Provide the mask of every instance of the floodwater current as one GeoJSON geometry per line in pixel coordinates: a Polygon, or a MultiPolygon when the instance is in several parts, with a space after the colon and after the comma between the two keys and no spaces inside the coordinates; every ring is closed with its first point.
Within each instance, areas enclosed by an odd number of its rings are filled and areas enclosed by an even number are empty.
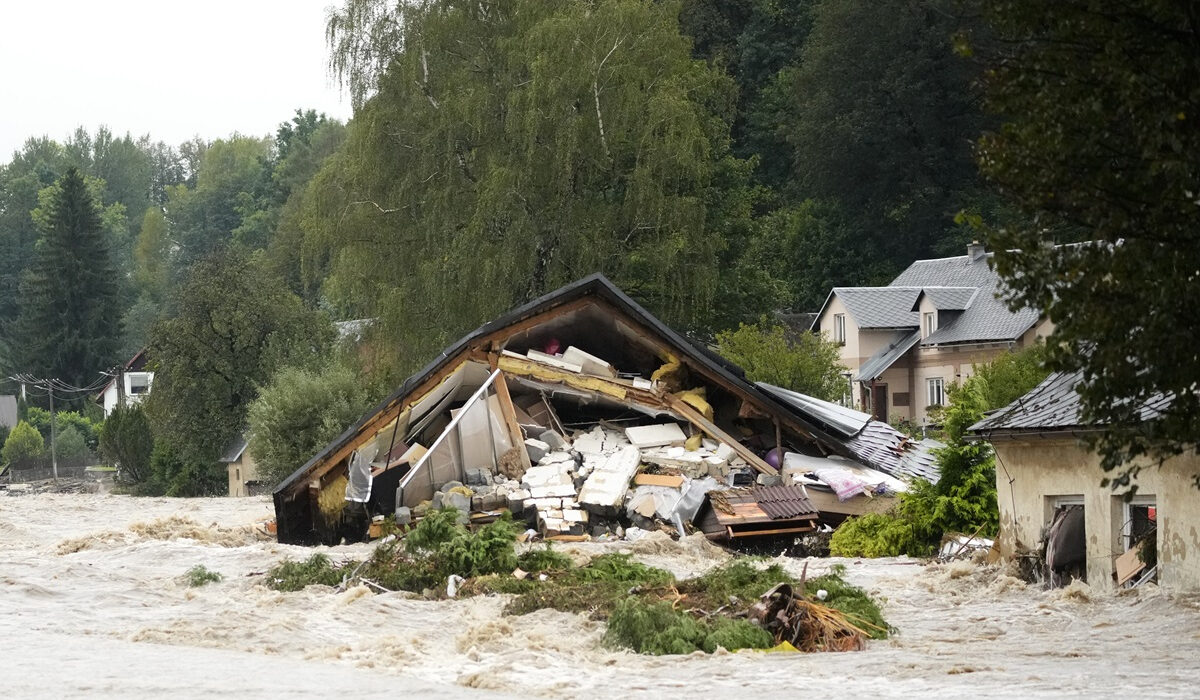
{"type": "MultiPolygon", "coordinates": [[[[366,696],[607,698],[722,697],[1089,697],[1127,692],[1140,697],[1197,697],[1200,666],[1200,597],[1149,587],[1122,593],[1098,593],[1081,584],[1050,592],[1012,578],[1001,568],[962,562],[929,565],[910,559],[809,559],[808,573],[816,576],[837,562],[846,566],[846,578],[884,600],[883,612],[898,633],[857,653],[813,654],[724,653],[652,658],[602,647],[602,626],[579,615],[545,610],[521,617],[503,616],[504,596],[430,601],[399,593],[375,594],[360,586],[338,594],[318,586],[295,593],[278,593],[262,586],[262,573],[285,558],[306,558],[314,550],[277,544],[256,525],[273,516],[268,498],[160,499],[91,494],[0,495],[0,687],[11,697],[211,698],[216,697],[326,698],[357,692],[366,696]],[[197,563],[224,575],[218,583],[190,589],[181,576],[197,563]]],[[[684,576],[695,575],[728,559],[728,553],[695,537],[680,542],[654,537],[634,543],[588,543],[562,548],[580,561],[604,551],[630,551],[637,559],[684,576]]],[[[365,557],[371,545],[319,548],[335,559],[365,557]]],[[[782,558],[776,560],[799,575],[806,560],[782,558]]]]}

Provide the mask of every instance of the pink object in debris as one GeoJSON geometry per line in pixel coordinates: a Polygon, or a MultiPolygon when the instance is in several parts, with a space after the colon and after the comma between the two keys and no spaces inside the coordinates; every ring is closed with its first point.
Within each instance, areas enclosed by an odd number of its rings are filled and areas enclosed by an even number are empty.
{"type": "Polygon", "coordinates": [[[557,355],[561,349],[561,343],[559,339],[555,338],[549,338],[546,342],[542,350],[546,353],[552,355],[557,355]]]}

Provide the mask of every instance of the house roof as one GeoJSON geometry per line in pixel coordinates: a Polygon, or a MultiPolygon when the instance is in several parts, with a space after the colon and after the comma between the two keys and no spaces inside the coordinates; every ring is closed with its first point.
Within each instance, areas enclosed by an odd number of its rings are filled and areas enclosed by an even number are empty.
{"type": "Polygon", "coordinates": [[[925,287],[915,302],[912,310],[917,312],[922,298],[929,298],[933,306],[940,311],[945,310],[964,310],[968,308],[979,292],[979,288],[973,287],[925,287]]]}
{"type": "MultiPolygon", "coordinates": [[[[1010,404],[971,426],[968,431],[988,438],[1034,432],[1077,431],[1094,429],[1099,426],[1086,424],[1080,414],[1080,396],[1075,389],[1081,380],[1081,374],[1056,372],[1048,377],[1036,387],[1010,404]]],[[[1141,420],[1152,420],[1161,416],[1171,401],[1167,396],[1160,396],[1146,403],[1141,410],[1141,420]]]]}
{"type": "Polygon", "coordinates": [[[910,349],[920,341],[920,331],[915,329],[910,331],[900,331],[895,334],[887,346],[883,348],[861,365],[853,379],[857,381],[869,381],[880,376],[910,349]]]}
{"type": "Polygon", "coordinates": [[[921,291],[920,287],[889,287],[835,287],[832,292],[844,305],[860,329],[885,329],[918,327],[918,314],[913,311],[914,304],[921,291]]]}
{"type": "Polygon", "coordinates": [[[247,438],[243,435],[238,435],[227,445],[218,461],[221,463],[232,463],[236,462],[240,459],[247,448],[248,444],[247,438]]]}
{"type": "Polygon", "coordinates": [[[955,310],[962,304],[962,314],[921,341],[921,345],[929,345],[1010,341],[1018,338],[1036,323],[1040,316],[1039,311],[1032,309],[1011,310],[998,296],[1003,292],[1003,285],[998,274],[987,262],[989,255],[973,258],[967,255],[931,260],[917,260],[892,281],[890,286],[901,288],[919,287],[935,299],[940,299],[951,306],[943,307],[935,300],[934,304],[940,309],[955,310]],[[964,288],[973,288],[979,291],[967,303],[963,305],[964,288]],[[945,288],[957,288],[958,291],[949,291],[945,288]]]}

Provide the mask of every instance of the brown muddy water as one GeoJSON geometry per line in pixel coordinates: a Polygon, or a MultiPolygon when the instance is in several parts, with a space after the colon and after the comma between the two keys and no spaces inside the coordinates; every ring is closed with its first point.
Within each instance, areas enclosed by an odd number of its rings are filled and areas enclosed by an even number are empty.
{"type": "MultiPolygon", "coordinates": [[[[314,550],[276,544],[254,526],[272,515],[268,499],[145,499],[109,495],[0,495],[0,686],[10,697],[65,697],[182,698],[247,697],[329,698],[354,693],[416,697],[683,698],[693,695],[766,698],[829,695],[844,697],[1088,697],[1128,692],[1136,697],[1197,697],[1200,666],[1200,596],[1176,594],[1153,587],[1123,594],[1100,594],[1081,586],[1046,592],[993,569],[965,562],[927,566],[913,560],[809,560],[809,574],[818,574],[834,563],[846,564],[848,579],[884,599],[884,614],[899,633],[858,653],[800,655],[756,653],[647,657],[602,648],[602,627],[579,615],[544,611],[521,617],[502,616],[503,596],[431,602],[356,588],[337,595],[320,586],[296,593],[275,593],[261,584],[263,572],[284,558],[305,558],[314,550]],[[180,577],[197,563],[224,575],[220,583],[190,589],[180,577]]],[[[679,543],[656,539],[635,544],[587,544],[563,548],[581,560],[604,551],[629,550],[640,560],[687,577],[720,563],[730,555],[696,538],[679,543]]],[[[369,545],[321,548],[333,558],[362,558],[369,545]]],[[[781,559],[798,574],[805,560],[781,559]]]]}

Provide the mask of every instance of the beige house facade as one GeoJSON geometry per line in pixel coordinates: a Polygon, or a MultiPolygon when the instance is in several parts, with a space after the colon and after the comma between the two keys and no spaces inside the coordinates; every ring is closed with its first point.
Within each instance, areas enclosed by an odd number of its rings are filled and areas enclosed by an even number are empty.
{"type": "Polygon", "coordinates": [[[1000,298],[1002,283],[988,262],[990,256],[979,243],[970,245],[966,256],[916,261],[886,287],[833,288],[811,328],[840,345],[840,361],[847,369],[844,403],[880,419],[928,424],[930,409],[947,404],[946,389],[972,375],[974,366],[988,363],[1001,354],[1036,343],[1050,334],[1053,326],[1035,310],[1010,311],[1000,298]]]}
{"type": "Polygon", "coordinates": [[[995,451],[1000,528],[997,544],[1003,557],[1010,558],[1026,552],[1045,552],[1047,536],[1065,509],[1075,509],[1081,521],[1079,541],[1081,564],[1070,576],[1084,578],[1092,588],[1109,589],[1148,578],[1174,590],[1200,591],[1200,494],[1193,479],[1200,473],[1200,457],[1193,451],[1141,470],[1134,482],[1138,488],[1130,500],[1100,484],[1108,474],[1100,468],[1100,458],[1082,443],[1087,432],[1097,428],[1079,425],[1075,375],[1055,374],[1022,398],[971,428],[972,433],[990,441],[995,451]],[[1155,549],[1156,569],[1140,571],[1126,582],[1118,579],[1124,564],[1133,560],[1127,553],[1141,541],[1155,549]]]}
{"type": "Polygon", "coordinates": [[[226,449],[219,461],[227,466],[228,478],[228,495],[232,497],[243,497],[262,494],[264,490],[258,476],[256,465],[248,448],[248,442],[244,436],[238,436],[226,449]]]}

